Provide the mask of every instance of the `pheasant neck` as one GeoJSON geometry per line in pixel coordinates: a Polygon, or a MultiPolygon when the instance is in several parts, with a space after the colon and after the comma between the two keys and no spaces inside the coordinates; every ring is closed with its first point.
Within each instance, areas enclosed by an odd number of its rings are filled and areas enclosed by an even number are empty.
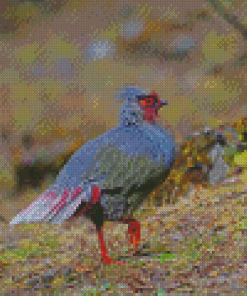
{"type": "Polygon", "coordinates": [[[148,122],[150,124],[154,124],[157,117],[158,119],[159,115],[157,114],[157,110],[153,108],[147,108],[149,109],[145,109],[144,113],[143,120],[148,122]]]}

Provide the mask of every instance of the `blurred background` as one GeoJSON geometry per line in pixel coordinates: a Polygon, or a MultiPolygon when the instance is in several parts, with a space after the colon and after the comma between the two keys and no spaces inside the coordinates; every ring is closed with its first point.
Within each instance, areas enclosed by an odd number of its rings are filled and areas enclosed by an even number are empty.
{"type": "Polygon", "coordinates": [[[246,64],[247,58],[246,46],[247,32],[247,2],[243,0],[172,0],[127,1],[47,0],[1,0],[0,11],[0,98],[1,102],[0,117],[0,153],[1,157],[0,172],[0,213],[5,217],[14,215],[17,211],[13,203],[19,195],[18,207],[22,208],[21,196],[28,205],[28,196],[25,190],[43,190],[42,181],[51,182],[69,157],[81,145],[116,125],[121,104],[115,97],[117,88],[131,84],[151,91],[155,90],[160,96],[169,102],[160,112],[159,124],[168,126],[175,136],[178,144],[196,129],[206,126],[215,127],[231,124],[240,118],[246,116],[247,106],[246,94],[247,68],[246,64]],[[12,201],[11,205],[6,202],[6,197],[12,201]]]}

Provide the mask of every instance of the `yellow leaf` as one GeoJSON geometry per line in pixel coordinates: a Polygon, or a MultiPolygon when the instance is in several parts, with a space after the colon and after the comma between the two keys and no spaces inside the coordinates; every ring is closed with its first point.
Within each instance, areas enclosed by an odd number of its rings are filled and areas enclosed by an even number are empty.
{"type": "Polygon", "coordinates": [[[203,45],[202,51],[206,59],[212,62],[222,63],[226,61],[228,61],[232,58],[234,58],[234,56],[238,49],[238,44],[236,36],[233,34],[223,35],[219,36],[217,32],[213,29],[205,38],[203,45]]]}
{"type": "Polygon", "coordinates": [[[26,65],[31,63],[37,59],[40,55],[42,51],[42,49],[39,44],[35,41],[35,42],[31,44],[27,44],[17,49],[17,53],[16,55],[18,60],[19,57],[20,62],[26,65]]]}
{"type": "Polygon", "coordinates": [[[47,51],[49,51],[49,55],[47,56],[48,60],[49,61],[53,61],[57,59],[58,57],[61,58],[67,58],[71,59],[78,56],[81,56],[81,52],[78,48],[78,47],[72,44],[71,42],[63,40],[58,36],[52,36],[48,42],[47,43],[46,48],[47,46],[47,51]]]}
{"type": "Polygon", "coordinates": [[[98,34],[97,33],[97,38],[102,39],[100,38],[104,39],[108,39],[114,41],[116,41],[116,39],[119,35],[119,25],[115,24],[112,24],[112,25],[106,28],[102,33],[98,34]]]}
{"type": "Polygon", "coordinates": [[[20,83],[17,85],[13,85],[11,89],[12,90],[12,94],[10,95],[14,98],[17,98],[21,100],[22,101],[26,99],[33,99],[37,98],[39,90],[39,85],[33,84],[32,85],[25,83],[20,83]]]}
{"type": "Polygon", "coordinates": [[[247,166],[247,150],[245,150],[245,151],[239,154],[236,154],[234,157],[234,163],[238,166],[247,166]]]}

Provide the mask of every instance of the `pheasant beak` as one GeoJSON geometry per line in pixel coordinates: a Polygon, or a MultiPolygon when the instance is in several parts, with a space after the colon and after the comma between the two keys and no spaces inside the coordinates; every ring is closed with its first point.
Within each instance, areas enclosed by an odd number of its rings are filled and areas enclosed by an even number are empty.
{"type": "Polygon", "coordinates": [[[168,102],[164,100],[158,100],[158,102],[161,106],[168,105],[168,102]]]}
{"type": "Polygon", "coordinates": [[[168,104],[167,101],[158,99],[158,101],[155,105],[157,106],[155,106],[156,114],[157,116],[157,111],[163,107],[163,106],[168,104]]]}

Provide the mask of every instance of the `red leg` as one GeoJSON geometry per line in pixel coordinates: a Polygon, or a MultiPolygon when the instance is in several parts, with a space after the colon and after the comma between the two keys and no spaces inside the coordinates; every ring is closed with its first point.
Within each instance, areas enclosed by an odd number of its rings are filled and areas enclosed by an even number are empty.
{"type": "MultiPolygon", "coordinates": [[[[108,255],[108,254],[104,240],[103,231],[102,233],[102,228],[96,227],[96,228],[98,235],[98,239],[100,243],[101,249],[101,257],[103,262],[107,264],[112,264],[125,265],[126,262],[122,261],[115,261],[111,259],[108,255]]],[[[101,192],[99,188],[98,187],[94,187],[93,189],[92,196],[91,200],[92,204],[98,202],[100,197],[101,197],[101,192]]]]}
{"type": "Polygon", "coordinates": [[[111,259],[108,255],[108,254],[104,240],[103,233],[101,229],[97,229],[98,237],[101,247],[101,255],[102,261],[106,264],[113,264],[124,265],[127,263],[124,261],[115,261],[111,259]]]}
{"type": "MultiPolygon", "coordinates": [[[[101,257],[103,262],[107,264],[112,264],[125,265],[125,262],[117,261],[112,260],[108,255],[108,254],[104,240],[103,233],[101,227],[96,227],[97,232],[98,234],[98,238],[101,248],[101,257]]],[[[94,187],[91,194],[91,199],[90,201],[86,203],[85,207],[78,213],[78,215],[82,215],[92,208],[93,204],[100,202],[101,192],[102,191],[98,188],[100,187],[94,187]]]]}
{"type": "Polygon", "coordinates": [[[137,221],[135,220],[134,220],[126,222],[128,223],[128,233],[130,236],[130,238],[129,243],[133,245],[133,247],[134,251],[136,251],[138,247],[140,239],[140,223],[137,221]]]}

